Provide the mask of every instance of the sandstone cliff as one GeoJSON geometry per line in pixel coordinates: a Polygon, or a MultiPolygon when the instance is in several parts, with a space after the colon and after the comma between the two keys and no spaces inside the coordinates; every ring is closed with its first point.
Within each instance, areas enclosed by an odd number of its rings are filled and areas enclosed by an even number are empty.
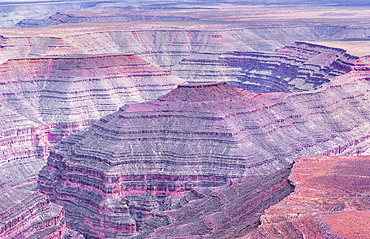
{"type": "Polygon", "coordinates": [[[144,223],[141,237],[156,238],[170,238],[174,237],[185,238],[238,238],[245,235],[256,228],[260,223],[260,218],[266,208],[269,208],[287,196],[293,191],[293,187],[287,179],[290,172],[290,168],[285,168],[269,175],[265,176],[244,177],[246,178],[231,181],[229,185],[210,189],[196,188],[191,191],[184,197],[179,200],[179,203],[169,210],[157,214],[144,223]],[[162,218],[166,219],[167,225],[160,225],[160,228],[156,222],[162,218]],[[155,230],[152,234],[149,232],[155,230]]]}

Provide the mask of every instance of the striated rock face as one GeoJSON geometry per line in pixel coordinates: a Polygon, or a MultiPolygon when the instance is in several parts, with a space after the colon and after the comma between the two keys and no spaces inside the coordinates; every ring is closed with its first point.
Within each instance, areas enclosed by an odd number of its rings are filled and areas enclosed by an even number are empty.
{"type": "Polygon", "coordinates": [[[27,190],[13,189],[4,183],[0,184],[0,238],[63,238],[66,228],[63,208],[53,203],[50,203],[48,198],[39,192],[31,191],[27,190]]]}
{"type": "MultiPolygon", "coordinates": [[[[299,155],[343,155],[364,153],[369,147],[368,120],[370,115],[368,58],[364,57],[356,62],[353,70],[347,74],[339,77],[315,91],[296,93],[281,93],[259,94],[233,87],[223,82],[217,83],[185,84],[152,102],[127,104],[114,113],[106,116],[92,125],[89,129],[69,136],[54,148],[48,159],[48,165],[42,169],[39,175],[39,184],[40,190],[66,209],[67,225],[90,236],[107,237],[125,235],[135,235],[135,231],[143,230],[146,218],[157,211],[166,210],[166,197],[183,195],[195,187],[210,187],[226,185],[228,181],[239,177],[271,174],[289,165],[299,155]]],[[[158,225],[154,227],[166,225],[166,220],[160,218],[158,225]]]]}
{"type": "Polygon", "coordinates": [[[68,42],[59,37],[8,37],[0,36],[0,63],[5,63],[8,59],[23,58],[33,56],[53,56],[57,55],[61,56],[77,54],[81,54],[86,53],[80,49],[78,49],[68,42]]]}
{"type": "Polygon", "coordinates": [[[116,111],[119,107],[127,102],[140,102],[157,98],[175,87],[182,80],[172,75],[170,71],[165,71],[151,65],[142,59],[132,54],[61,57],[12,59],[0,66],[0,150],[1,178],[11,186],[24,182],[37,175],[48,155],[50,146],[61,140],[65,136],[83,129],[103,116],[116,111]],[[7,168],[14,168],[18,172],[11,176],[7,168]]]}
{"type": "Polygon", "coordinates": [[[302,157],[296,162],[289,178],[296,187],[293,193],[277,204],[267,209],[261,219],[262,225],[254,232],[244,238],[341,238],[368,238],[370,229],[369,221],[370,217],[369,190],[370,156],[348,157],[333,157],[313,156],[311,157],[302,157]]]}
{"type": "MultiPolygon", "coordinates": [[[[294,43],[296,41],[311,41],[319,39],[337,39],[353,36],[370,34],[370,30],[340,27],[315,27],[301,26],[279,27],[264,27],[266,26],[238,29],[232,28],[212,30],[202,28],[196,29],[183,29],[177,30],[173,29],[153,30],[141,29],[143,30],[119,30],[113,31],[102,30],[89,33],[70,35],[63,38],[63,39],[79,49],[94,53],[121,52],[132,52],[150,62],[166,69],[177,69],[177,64],[185,58],[196,59],[201,55],[201,60],[204,55],[218,54],[235,51],[239,52],[272,51],[294,43]]],[[[316,48],[311,46],[303,55],[303,61],[312,54],[318,56],[319,65],[325,66],[329,62],[322,61],[327,53],[329,57],[329,61],[335,59],[335,53],[341,59],[346,61],[346,57],[340,57],[345,52],[334,50],[316,48]],[[321,56],[319,51],[326,51],[321,56]],[[310,53],[310,50],[315,51],[310,53]]],[[[261,58],[268,57],[263,54],[256,54],[255,57],[258,63],[261,58]]],[[[286,63],[300,66],[301,64],[292,62],[288,56],[286,63]]],[[[272,61],[277,59],[273,54],[268,60],[272,61]]],[[[317,70],[314,66],[306,70],[317,70]]],[[[291,53],[296,54],[293,49],[291,53]]]]}
{"type": "MultiPolygon", "coordinates": [[[[53,28],[22,29],[23,34],[19,34],[17,30],[4,30],[0,31],[0,52],[0,61],[16,57],[26,57],[74,53],[95,54],[134,53],[151,63],[167,69],[173,69],[184,58],[190,60],[203,59],[205,54],[219,54],[227,52],[241,52],[272,51],[294,43],[296,41],[308,41],[349,38],[365,38],[370,35],[370,30],[366,28],[335,26],[273,26],[269,27],[261,26],[236,27],[232,26],[198,26],[200,22],[186,22],[180,21],[173,26],[166,23],[158,24],[151,21],[154,26],[137,24],[130,25],[120,24],[112,24],[105,26],[76,25],[72,28],[63,27],[53,28]]],[[[256,57],[260,59],[267,56],[257,54],[256,57]]]]}
{"type": "MultiPolygon", "coordinates": [[[[236,160],[232,153],[214,156],[213,152],[218,146],[229,152],[231,147],[227,144],[236,145],[232,140],[232,135],[228,132],[216,132],[211,128],[204,128],[193,131],[190,124],[186,130],[183,120],[189,120],[193,115],[190,111],[182,111],[181,107],[193,111],[188,104],[198,107],[204,102],[224,102],[239,98],[250,93],[224,84],[184,85],[156,101],[146,104],[128,104],[115,113],[107,116],[96,122],[91,129],[67,138],[52,151],[48,161],[48,165],[39,173],[39,182],[40,190],[50,196],[51,200],[65,207],[68,217],[67,224],[72,228],[91,236],[108,237],[136,233],[136,221],[132,219],[136,216],[138,221],[160,206],[156,206],[161,196],[176,195],[182,195],[195,185],[208,187],[221,185],[225,184],[228,178],[242,176],[243,161],[226,166],[236,160]],[[141,201],[148,201],[147,193],[155,195],[152,205],[144,205],[141,201]],[[224,135],[230,140],[223,140],[224,135]],[[140,200],[140,195],[147,196],[140,200]],[[176,111],[167,111],[172,108],[176,111]],[[181,131],[177,128],[181,126],[181,131]]],[[[198,120],[213,120],[215,116],[210,112],[199,112],[193,120],[195,126],[198,120]]]]}
{"type": "Polygon", "coordinates": [[[242,179],[233,180],[230,184],[211,189],[197,188],[192,189],[186,196],[181,199],[179,203],[174,205],[171,210],[156,214],[154,217],[146,221],[143,227],[144,233],[140,236],[151,238],[170,238],[175,237],[188,238],[238,238],[245,235],[252,230],[257,228],[260,222],[259,219],[265,209],[270,207],[290,194],[293,190],[293,186],[287,180],[291,168],[285,168],[269,175],[263,176],[246,177],[242,179]],[[157,228],[153,228],[159,223],[153,224],[161,218],[166,219],[168,225],[157,228]],[[147,232],[154,229],[157,229],[152,233],[147,232]]]}
{"type": "Polygon", "coordinates": [[[278,50],[273,53],[243,52],[234,52],[219,54],[199,54],[190,58],[184,58],[173,70],[174,74],[189,82],[196,81],[233,81],[232,85],[257,92],[291,92],[311,90],[316,89],[323,84],[332,80],[337,76],[342,75],[350,71],[358,59],[358,57],[347,54],[344,50],[336,48],[331,48],[323,46],[301,42],[296,43],[278,50]]]}

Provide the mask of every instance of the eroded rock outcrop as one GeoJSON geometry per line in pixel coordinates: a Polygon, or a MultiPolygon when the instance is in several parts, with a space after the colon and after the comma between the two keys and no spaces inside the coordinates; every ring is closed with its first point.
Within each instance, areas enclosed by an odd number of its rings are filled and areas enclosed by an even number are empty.
{"type": "Polygon", "coordinates": [[[370,156],[346,157],[333,157],[313,156],[311,157],[302,157],[295,163],[289,178],[295,186],[294,192],[286,198],[280,202],[266,210],[261,219],[262,225],[254,232],[244,238],[341,238],[368,238],[370,229],[369,221],[370,215],[370,208],[369,201],[370,191],[369,186],[370,156]]]}
{"type": "MultiPolygon", "coordinates": [[[[152,102],[127,104],[115,113],[108,115],[95,123],[87,130],[69,136],[56,146],[48,158],[48,165],[39,173],[39,186],[41,191],[50,196],[51,200],[66,208],[67,225],[90,236],[106,236],[133,235],[142,229],[146,218],[158,211],[164,210],[166,202],[165,197],[183,195],[195,187],[212,187],[225,185],[234,178],[270,174],[289,165],[299,155],[342,155],[364,153],[369,147],[368,120],[370,116],[369,91],[369,75],[366,63],[368,58],[362,58],[357,62],[354,70],[322,86],[319,90],[299,93],[281,93],[259,94],[233,87],[223,82],[219,83],[185,84],[152,102]],[[144,206],[145,196],[150,198],[144,206]]],[[[163,226],[167,223],[161,219],[159,224],[163,226]]]]}
{"type": "Polygon", "coordinates": [[[196,81],[234,81],[232,85],[257,92],[291,92],[312,90],[318,88],[323,84],[332,80],[337,76],[342,75],[350,71],[358,59],[358,57],[349,55],[342,49],[333,48],[302,42],[296,42],[295,44],[277,50],[273,53],[243,52],[234,52],[218,54],[207,53],[195,55],[190,58],[185,58],[172,70],[175,74],[189,82],[196,81]]]}
{"type": "Polygon", "coordinates": [[[286,168],[266,176],[254,176],[233,180],[227,185],[212,189],[196,188],[192,189],[186,196],[180,199],[178,203],[172,206],[172,210],[165,211],[157,214],[144,223],[142,237],[155,238],[170,238],[174,237],[181,238],[238,238],[257,228],[260,223],[260,217],[265,209],[273,205],[290,194],[294,189],[287,179],[290,172],[290,168],[286,168]],[[153,228],[157,225],[152,221],[160,221],[161,218],[165,218],[168,224],[159,228],[153,228]],[[148,232],[153,229],[157,229],[152,233],[148,232]]]}
{"type": "Polygon", "coordinates": [[[48,155],[50,147],[67,135],[82,130],[103,116],[113,112],[127,102],[139,102],[155,99],[177,86],[182,81],[168,72],[151,65],[142,59],[132,54],[62,57],[26,58],[9,60],[0,66],[0,105],[1,109],[0,142],[1,154],[0,152],[1,178],[11,186],[28,181],[32,174],[34,179],[48,155]],[[11,176],[7,168],[13,168],[19,172],[11,176]]]}
{"type": "Polygon", "coordinates": [[[14,189],[4,183],[0,183],[0,238],[63,238],[66,230],[66,227],[64,215],[64,210],[62,207],[50,202],[48,198],[43,194],[39,192],[26,190],[14,189]]]}
{"type": "Polygon", "coordinates": [[[190,60],[204,57],[203,53],[210,54],[230,52],[243,52],[272,51],[294,43],[296,41],[309,41],[360,37],[365,38],[370,35],[370,29],[339,26],[270,26],[247,26],[239,27],[223,25],[216,27],[212,25],[199,26],[197,21],[188,23],[189,27],[183,26],[183,22],[179,21],[173,26],[166,23],[159,24],[152,22],[154,29],[149,25],[131,25],[125,26],[118,24],[110,24],[106,26],[81,26],[77,25],[71,28],[54,28],[22,29],[23,34],[19,35],[17,31],[7,30],[0,31],[5,41],[0,41],[0,56],[0,61],[16,57],[63,54],[63,51],[76,53],[93,54],[134,53],[151,63],[167,69],[172,69],[185,57],[190,60]],[[23,46],[29,46],[26,52],[23,46]],[[13,55],[8,55],[11,50],[13,55]]]}

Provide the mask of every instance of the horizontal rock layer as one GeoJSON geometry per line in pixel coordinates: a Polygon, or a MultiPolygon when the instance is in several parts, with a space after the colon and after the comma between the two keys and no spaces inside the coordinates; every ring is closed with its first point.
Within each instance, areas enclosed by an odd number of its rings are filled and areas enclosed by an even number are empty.
{"type": "Polygon", "coordinates": [[[171,209],[157,214],[145,222],[141,237],[156,238],[170,238],[174,237],[187,238],[238,238],[257,228],[260,217],[265,209],[270,207],[290,194],[293,190],[293,186],[287,180],[291,168],[286,168],[266,176],[246,177],[242,179],[231,181],[229,185],[210,189],[196,188],[189,192],[185,197],[180,199],[179,203],[174,204],[171,209]],[[155,228],[156,224],[152,222],[158,221],[162,218],[167,220],[167,225],[155,228]],[[155,230],[152,234],[149,232],[155,230]]]}
{"type": "Polygon", "coordinates": [[[0,184],[0,238],[63,238],[66,228],[63,208],[53,203],[50,203],[48,198],[44,195],[38,192],[26,190],[13,189],[4,183],[0,184]]]}
{"type": "MultiPolygon", "coordinates": [[[[368,88],[370,76],[367,67],[368,58],[360,58],[350,73],[339,77],[315,91],[296,93],[280,93],[260,94],[236,88],[224,83],[185,84],[152,102],[127,104],[118,111],[102,118],[86,130],[69,136],[54,148],[48,159],[48,165],[39,173],[39,186],[41,191],[50,196],[53,201],[65,206],[67,215],[77,209],[81,216],[71,215],[70,225],[73,229],[77,224],[88,235],[94,235],[91,215],[96,214],[107,217],[107,212],[101,207],[108,199],[112,204],[112,213],[121,213],[122,204],[128,206],[128,197],[150,194],[160,197],[183,195],[196,186],[203,187],[223,186],[233,178],[274,173],[290,164],[299,155],[342,155],[363,153],[369,148],[368,121],[370,113],[368,88]],[[68,213],[68,207],[73,207],[68,213]]],[[[136,220],[129,208],[122,217],[126,227],[116,231],[115,235],[134,232],[136,220]]],[[[108,231],[114,235],[112,226],[108,231]]],[[[153,206],[148,210],[154,213],[153,206]]],[[[101,234],[102,228],[96,229],[101,234]]]]}
{"type": "Polygon", "coordinates": [[[262,223],[258,230],[250,233],[244,238],[362,238],[367,238],[370,229],[369,220],[370,216],[369,193],[369,177],[370,157],[366,156],[350,157],[335,157],[314,156],[310,157],[302,157],[296,162],[289,178],[296,187],[293,193],[275,205],[266,210],[261,219],[262,223]]]}
{"type": "Polygon", "coordinates": [[[219,54],[199,54],[190,58],[185,58],[177,65],[173,68],[173,72],[181,78],[189,82],[200,81],[234,81],[232,85],[257,92],[291,92],[313,90],[330,81],[336,76],[342,75],[350,71],[359,57],[348,55],[344,50],[306,43],[300,42],[294,44],[277,50],[273,53],[243,52],[235,52],[219,54]]]}
{"type": "Polygon", "coordinates": [[[59,55],[75,53],[92,54],[133,53],[156,65],[169,69],[173,68],[185,57],[190,59],[200,53],[220,53],[236,51],[244,52],[257,51],[272,51],[287,45],[292,44],[296,41],[308,41],[349,38],[365,38],[370,35],[370,30],[363,27],[325,26],[302,26],[298,25],[288,26],[260,26],[256,27],[250,26],[227,26],[226,28],[218,27],[213,31],[211,26],[195,27],[200,22],[189,22],[190,27],[180,25],[182,29],[177,29],[165,23],[156,25],[159,29],[151,29],[146,26],[135,25],[126,27],[121,25],[113,25],[104,28],[97,26],[76,26],[76,28],[55,28],[35,30],[22,29],[25,33],[18,37],[13,37],[18,32],[8,31],[0,31],[0,53],[0,62],[10,58],[30,56],[59,55]],[[46,38],[45,35],[52,35],[46,38]]]}
{"type": "MultiPolygon", "coordinates": [[[[9,60],[0,66],[0,105],[1,109],[0,118],[0,160],[1,170],[6,171],[6,168],[13,167],[17,170],[20,165],[30,165],[31,161],[46,159],[48,155],[50,147],[67,135],[82,130],[103,116],[113,112],[127,102],[140,102],[154,99],[166,93],[182,81],[168,72],[151,65],[142,59],[132,54],[116,54],[112,55],[49,57],[39,58],[26,58],[9,60]]],[[[1,174],[9,185],[14,185],[29,180],[22,181],[21,177],[35,176],[40,167],[33,169],[20,169],[28,173],[20,173],[19,178],[5,178],[7,173],[1,174]]]]}
{"type": "Polygon", "coordinates": [[[91,22],[124,23],[136,21],[184,21],[193,19],[189,17],[173,16],[165,16],[151,15],[147,13],[140,13],[120,11],[94,12],[85,12],[71,12],[57,13],[45,19],[27,19],[20,21],[16,24],[16,27],[26,28],[31,27],[44,27],[68,23],[86,23],[91,22]]]}

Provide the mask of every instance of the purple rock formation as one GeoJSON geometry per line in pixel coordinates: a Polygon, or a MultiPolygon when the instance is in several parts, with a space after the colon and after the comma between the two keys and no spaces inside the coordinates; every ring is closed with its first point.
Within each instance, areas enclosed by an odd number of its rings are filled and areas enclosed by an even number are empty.
{"type": "Polygon", "coordinates": [[[319,88],[323,84],[329,82],[337,76],[342,75],[350,71],[358,59],[358,57],[349,55],[342,49],[333,48],[301,42],[277,50],[273,53],[245,52],[232,52],[220,54],[200,54],[191,58],[184,58],[178,65],[174,67],[173,72],[180,77],[189,82],[200,81],[232,81],[234,86],[260,93],[267,92],[292,92],[312,90],[319,88]]]}
{"type": "Polygon", "coordinates": [[[158,214],[144,223],[142,236],[150,238],[170,238],[174,237],[187,238],[238,238],[245,235],[260,224],[260,217],[266,209],[278,202],[293,192],[293,187],[287,179],[290,172],[290,168],[285,168],[269,175],[263,176],[246,177],[242,179],[237,179],[230,182],[230,184],[211,189],[197,188],[192,189],[187,195],[179,200],[181,201],[170,208],[172,209],[158,214]],[[151,222],[157,221],[161,218],[165,218],[168,224],[155,229],[156,225],[151,222]],[[149,232],[155,230],[152,234],[149,232]]]}
{"type": "Polygon", "coordinates": [[[26,190],[14,189],[1,182],[0,187],[0,238],[63,238],[66,228],[63,208],[53,203],[50,203],[48,198],[44,195],[38,192],[26,190]]]}
{"type": "Polygon", "coordinates": [[[0,66],[0,150],[1,177],[10,187],[34,178],[45,162],[51,146],[70,134],[84,129],[103,116],[116,111],[121,106],[127,102],[139,102],[155,99],[171,90],[182,81],[168,72],[153,66],[142,59],[132,54],[117,54],[110,55],[54,57],[14,59],[8,61],[0,66]],[[7,168],[14,168],[15,172],[10,173],[7,168]]]}
{"type": "MultiPolygon", "coordinates": [[[[370,145],[367,124],[370,114],[368,91],[370,77],[366,66],[367,58],[362,58],[356,64],[355,69],[346,75],[339,77],[315,91],[296,93],[280,93],[260,94],[236,88],[224,83],[210,83],[181,85],[176,89],[152,102],[127,104],[114,113],[104,117],[92,125],[89,129],[69,136],[54,148],[48,159],[48,165],[42,169],[39,175],[39,186],[41,191],[50,196],[51,200],[65,207],[68,226],[90,236],[107,237],[125,235],[138,235],[143,228],[148,217],[154,213],[166,209],[166,197],[183,195],[195,187],[212,187],[225,185],[234,178],[270,174],[289,165],[297,156],[318,154],[327,155],[353,154],[366,151],[370,145]]],[[[161,226],[167,224],[163,218],[157,223],[161,226]]]]}

